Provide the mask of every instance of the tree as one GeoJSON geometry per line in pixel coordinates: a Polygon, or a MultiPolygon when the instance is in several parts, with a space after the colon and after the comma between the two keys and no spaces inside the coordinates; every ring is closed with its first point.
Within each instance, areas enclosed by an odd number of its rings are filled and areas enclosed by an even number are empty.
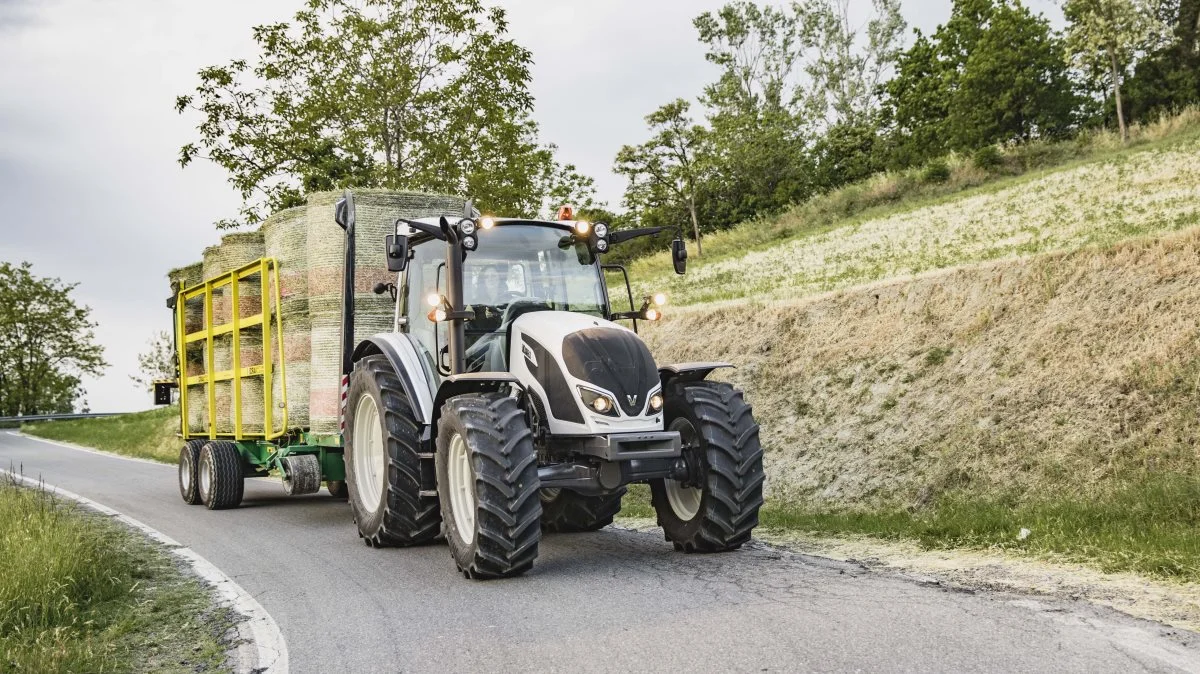
{"type": "Polygon", "coordinates": [[[702,256],[701,232],[697,211],[697,190],[702,177],[701,155],[704,151],[707,133],[703,126],[695,125],[688,114],[690,104],[681,98],[663,106],[645,118],[655,136],[642,145],[622,147],[616,158],[615,172],[627,176],[630,182],[626,192],[626,207],[642,210],[649,206],[668,204],[681,205],[687,209],[697,244],[697,255],[702,256]]]}
{"type": "Polygon", "coordinates": [[[1114,102],[1122,141],[1127,140],[1127,127],[1121,93],[1122,82],[1128,69],[1138,53],[1162,31],[1149,0],[1066,0],[1062,9],[1068,22],[1066,47],[1070,58],[1096,80],[1107,78],[1114,102]]]}
{"type": "Polygon", "coordinates": [[[895,77],[886,85],[888,97],[885,117],[892,130],[893,166],[916,165],[951,150],[969,151],[994,143],[1062,135],[1076,126],[1077,99],[1062,52],[1061,40],[1043,16],[1033,14],[1017,0],[954,0],[950,19],[929,37],[917,33],[915,44],[900,57],[895,77]]]}
{"type": "Polygon", "coordinates": [[[153,382],[158,380],[175,379],[177,370],[177,362],[174,341],[170,333],[166,331],[158,331],[147,342],[147,350],[138,354],[139,373],[135,375],[129,375],[130,379],[139,386],[149,391],[153,389],[153,382]]]}
{"type": "Polygon", "coordinates": [[[82,396],[81,377],[85,375],[98,376],[108,364],[102,358],[103,350],[95,341],[89,308],[77,304],[71,296],[78,284],[65,284],[60,279],[42,278],[33,275],[31,264],[23,263],[18,266],[0,261],[0,416],[12,416],[71,412],[75,401],[82,396]]]}
{"type": "MultiPolygon", "coordinates": [[[[177,97],[176,110],[200,113],[199,140],[182,146],[179,161],[185,167],[198,158],[207,158],[224,168],[245,202],[239,218],[247,224],[261,220],[266,211],[297,204],[305,192],[351,187],[413,189],[469,195],[489,211],[517,214],[536,214],[551,190],[584,181],[572,168],[555,162],[553,147],[539,143],[537,125],[529,118],[534,102],[529,90],[531,54],[508,37],[505,10],[485,7],[482,0],[308,0],[292,21],[255,27],[252,32],[260,54],[253,66],[245,59],[202,69],[194,93],[177,97]]],[[[227,219],[217,226],[240,225],[227,219]]]]}
{"type": "Polygon", "coordinates": [[[878,105],[880,88],[900,57],[906,24],[901,15],[899,0],[872,0],[873,14],[866,24],[865,46],[850,18],[850,0],[806,0],[793,4],[801,26],[804,47],[814,53],[804,69],[812,80],[812,102],[809,107],[822,119],[832,125],[842,125],[847,128],[860,128],[873,122],[878,105]]]}
{"type": "Polygon", "coordinates": [[[1122,89],[1123,95],[1127,95],[1127,107],[1132,117],[1145,117],[1164,111],[1172,111],[1200,102],[1200,42],[1197,38],[1200,31],[1200,0],[1158,0],[1156,14],[1158,25],[1164,28],[1163,39],[1138,61],[1133,74],[1122,89]]]}

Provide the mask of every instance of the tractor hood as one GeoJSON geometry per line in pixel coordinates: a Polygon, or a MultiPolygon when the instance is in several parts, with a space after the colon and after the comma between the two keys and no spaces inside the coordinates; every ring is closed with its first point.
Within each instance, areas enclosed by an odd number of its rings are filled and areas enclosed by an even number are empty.
{"type": "Polygon", "coordinates": [[[615,323],[585,314],[543,311],[525,314],[513,322],[509,369],[541,397],[547,411],[552,433],[574,435],[662,429],[661,414],[649,409],[649,397],[660,389],[660,379],[656,364],[644,342],[631,330],[615,323]],[[616,404],[608,414],[598,413],[581,398],[580,387],[606,396],[616,404]]]}

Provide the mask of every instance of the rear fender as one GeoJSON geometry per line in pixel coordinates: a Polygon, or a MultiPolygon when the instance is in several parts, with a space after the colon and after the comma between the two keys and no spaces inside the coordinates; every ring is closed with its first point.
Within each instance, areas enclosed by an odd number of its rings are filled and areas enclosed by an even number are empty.
{"type": "Polygon", "coordinates": [[[418,421],[428,427],[433,421],[435,384],[435,380],[412,337],[403,333],[384,333],[372,337],[360,343],[355,349],[352,355],[352,363],[371,355],[382,354],[388,359],[399,378],[418,421]]]}
{"type": "Polygon", "coordinates": [[[674,383],[683,384],[705,380],[715,369],[734,368],[732,364],[725,362],[690,362],[663,366],[658,369],[664,392],[674,383]]]}

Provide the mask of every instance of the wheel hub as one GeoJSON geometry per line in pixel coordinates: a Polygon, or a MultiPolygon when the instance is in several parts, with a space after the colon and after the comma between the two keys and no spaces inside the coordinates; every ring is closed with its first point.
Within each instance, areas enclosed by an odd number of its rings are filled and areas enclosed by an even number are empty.
{"type": "Polygon", "coordinates": [[[682,481],[663,479],[667,501],[675,515],[682,521],[690,521],[700,513],[703,495],[703,490],[695,485],[703,485],[703,480],[697,477],[703,475],[702,449],[698,433],[689,420],[684,417],[679,417],[671,422],[669,429],[679,433],[682,447],[682,454],[688,469],[688,480],[682,481]]]}

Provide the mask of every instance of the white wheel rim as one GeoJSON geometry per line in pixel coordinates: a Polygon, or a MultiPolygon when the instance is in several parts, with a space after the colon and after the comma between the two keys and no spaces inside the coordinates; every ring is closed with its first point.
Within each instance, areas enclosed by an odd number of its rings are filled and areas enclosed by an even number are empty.
{"type": "Polygon", "coordinates": [[[683,521],[690,521],[699,514],[703,492],[700,488],[682,486],[678,481],[668,479],[664,481],[667,500],[675,515],[683,521]]]}
{"type": "Polygon", "coordinates": [[[199,473],[199,488],[201,496],[206,500],[211,491],[211,481],[209,453],[203,451],[200,458],[199,473]]]}
{"type": "Polygon", "coordinates": [[[179,474],[180,484],[181,487],[185,492],[189,490],[192,483],[192,462],[189,458],[181,461],[179,474]]]}
{"type": "Polygon", "coordinates": [[[386,472],[383,432],[378,408],[372,395],[363,394],[356,405],[353,432],[353,469],[356,486],[364,506],[370,508],[372,513],[376,512],[380,506],[386,472]]]}
{"type": "Polygon", "coordinates": [[[450,442],[447,461],[449,497],[454,523],[459,536],[464,543],[469,544],[473,542],[475,535],[475,511],[476,507],[474,475],[470,465],[470,458],[462,434],[455,433],[450,442]]]}
{"type": "MultiPolygon", "coordinates": [[[[700,512],[703,493],[702,489],[694,487],[684,487],[679,481],[664,479],[664,485],[668,503],[674,513],[681,521],[688,522],[697,516],[700,512]]],[[[678,417],[670,423],[669,429],[679,432],[684,452],[690,452],[702,451],[702,444],[696,429],[686,417],[678,417]]]]}

